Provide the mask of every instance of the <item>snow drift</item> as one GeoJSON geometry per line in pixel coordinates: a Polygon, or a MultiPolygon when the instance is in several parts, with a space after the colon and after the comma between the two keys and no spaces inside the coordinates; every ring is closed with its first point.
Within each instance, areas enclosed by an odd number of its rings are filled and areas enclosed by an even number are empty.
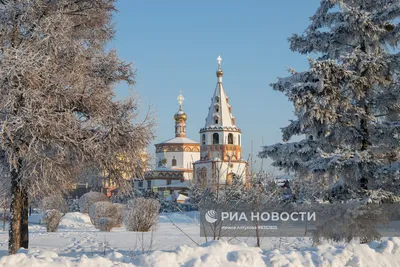
{"type": "Polygon", "coordinates": [[[307,266],[341,267],[346,266],[371,267],[384,266],[400,266],[400,238],[391,238],[386,241],[372,243],[368,245],[364,244],[350,244],[342,246],[322,245],[315,248],[296,250],[280,251],[276,250],[264,251],[258,248],[253,248],[243,244],[233,245],[220,241],[213,241],[197,247],[181,246],[171,252],[157,251],[134,258],[122,254],[116,251],[103,257],[98,255],[91,257],[84,255],[76,258],[60,256],[54,252],[35,250],[22,250],[18,254],[4,257],[0,259],[0,266],[18,266],[22,267],[33,266],[43,267],[50,266],[122,266],[167,267],[183,266],[210,267],[216,266],[249,267],[269,266],[273,267],[284,266],[292,267],[307,266]]]}

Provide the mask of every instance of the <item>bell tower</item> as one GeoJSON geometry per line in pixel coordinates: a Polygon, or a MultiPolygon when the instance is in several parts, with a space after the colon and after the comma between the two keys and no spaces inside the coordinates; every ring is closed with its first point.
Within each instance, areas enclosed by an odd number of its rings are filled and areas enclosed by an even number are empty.
{"type": "Polygon", "coordinates": [[[200,159],[194,163],[194,176],[195,182],[201,186],[207,186],[223,188],[232,184],[232,182],[238,178],[245,184],[247,184],[248,178],[248,165],[246,161],[242,159],[241,138],[241,130],[237,127],[235,118],[232,114],[232,108],[229,103],[229,99],[226,95],[222,81],[224,73],[221,66],[222,59],[219,55],[217,59],[218,65],[216,73],[217,79],[217,83],[211,102],[206,120],[205,126],[200,131],[200,159]]]}
{"type": "Polygon", "coordinates": [[[224,73],[221,66],[222,59],[219,55],[217,59],[218,67],[216,74],[217,78],[217,84],[212,98],[211,99],[211,103],[204,128],[200,129],[201,160],[206,160],[218,158],[224,161],[238,161],[242,159],[241,140],[241,130],[237,127],[235,118],[232,114],[232,107],[229,103],[229,99],[225,92],[222,80],[224,73]]]}

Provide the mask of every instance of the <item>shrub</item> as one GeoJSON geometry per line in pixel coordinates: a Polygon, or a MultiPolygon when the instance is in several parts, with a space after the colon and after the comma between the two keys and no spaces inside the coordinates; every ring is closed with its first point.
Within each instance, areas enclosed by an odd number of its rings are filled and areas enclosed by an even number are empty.
{"type": "Polygon", "coordinates": [[[94,222],[95,227],[101,231],[108,232],[110,232],[112,228],[114,228],[116,224],[116,220],[111,218],[105,217],[100,217],[102,218],[97,218],[94,222]]]}
{"type": "Polygon", "coordinates": [[[90,207],[89,212],[90,219],[95,228],[99,229],[102,231],[110,231],[112,227],[122,227],[122,216],[124,205],[119,204],[115,204],[108,202],[99,202],[95,203],[90,207]],[[110,230],[103,230],[108,229],[110,230]]]}
{"type": "Polygon", "coordinates": [[[45,215],[46,225],[47,232],[56,232],[60,222],[61,222],[62,215],[60,211],[53,209],[54,210],[50,210],[46,211],[45,215]]]}
{"type": "Polygon", "coordinates": [[[83,195],[82,196],[79,200],[79,208],[81,213],[88,213],[89,211],[90,205],[91,207],[94,203],[104,201],[108,201],[108,199],[104,194],[97,192],[90,192],[83,195]]]}
{"type": "Polygon", "coordinates": [[[62,196],[56,195],[54,196],[46,197],[41,200],[39,206],[40,204],[40,209],[44,212],[48,211],[49,210],[57,210],[63,214],[67,213],[68,211],[68,205],[66,201],[62,196]]]}
{"type": "Polygon", "coordinates": [[[116,212],[114,217],[116,220],[116,227],[121,227],[123,224],[123,213],[125,209],[126,206],[122,204],[116,203],[112,204],[116,207],[116,212]]]}
{"type": "Polygon", "coordinates": [[[128,231],[134,231],[147,232],[152,230],[156,227],[158,220],[158,216],[160,208],[160,202],[154,199],[137,198],[129,201],[128,203],[124,218],[124,222],[125,226],[128,231]]]}

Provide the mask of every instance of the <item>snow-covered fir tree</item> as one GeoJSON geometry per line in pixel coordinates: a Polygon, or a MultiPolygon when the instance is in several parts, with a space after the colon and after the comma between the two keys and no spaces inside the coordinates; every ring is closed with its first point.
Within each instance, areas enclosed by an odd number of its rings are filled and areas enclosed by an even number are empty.
{"type": "MultiPolygon", "coordinates": [[[[302,54],[310,54],[317,59],[309,59],[310,67],[307,71],[300,72],[290,69],[291,76],[280,79],[272,85],[273,89],[284,93],[294,105],[296,119],[283,129],[283,140],[287,142],[293,135],[305,135],[307,138],[299,142],[281,143],[264,147],[258,156],[272,158],[275,166],[288,171],[294,171],[298,173],[311,172],[337,177],[340,187],[362,198],[373,194],[379,188],[382,198],[399,195],[399,137],[400,124],[399,117],[400,107],[399,60],[398,45],[400,37],[400,0],[322,0],[319,8],[311,18],[311,24],[302,35],[295,34],[289,39],[291,49],[302,54]]],[[[343,198],[350,198],[350,194],[343,198]]]]}

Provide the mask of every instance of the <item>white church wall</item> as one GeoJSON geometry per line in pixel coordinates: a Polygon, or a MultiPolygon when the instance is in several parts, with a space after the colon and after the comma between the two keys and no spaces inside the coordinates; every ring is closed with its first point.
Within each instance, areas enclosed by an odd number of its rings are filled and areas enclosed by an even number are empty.
{"type": "MultiPolygon", "coordinates": [[[[226,184],[226,179],[228,175],[232,173],[237,175],[241,177],[243,182],[246,180],[246,163],[244,162],[233,162],[235,163],[222,162],[214,161],[216,162],[209,161],[208,162],[200,163],[196,163],[195,167],[196,169],[196,174],[201,168],[206,168],[207,182],[207,183],[211,184],[213,179],[213,164],[215,164],[215,173],[216,177],[215,177],[219,184],[226,184]]],[[[199,182],[198,177],[196,177],[196,182],[199,182]]]]}
{"type": "Polygon", "coordinates": [[[181,168],[190,169],[194,168],[193,167],[193,163],[200,159],[200,152],[183,152],[183,164],[181,168]]]}
{"type": "Polygon", "coordinates": [[[220,176],[219,183],[221,184],[225,184],[227,176],[231,173],[236,174],[236,175],[241,177],[243,182],[245,181],[246,177],[246,163],[230,163],[226,162],[220,163],[222,162],[216,162],[216,171],[217,175],[219,172],[219,178],[220,176]]]}
{"type": "Polygon", "coordinates": [[[158,166],[159,162],[163,160],[164,158],[167,160],[166,165],[167,168],[172,168],[172,161],[174,158],[174,156],[177,161],[177,166],[175,167],[183,168],[180,166],[183,166],[184,158],[183,152],[160,152],[156,154],[156,166],[158,166]]]}
{"type": "Polygon", "coordinates": [[[200,152],[160,152],[156,154],[156,166],[158,166],[158,162],[163,160],[165,157],[167,161],[166,166],[167,168],[171,168],[175,167],[177,168],[192,169],[193,163],[198,160],[200,159],[200,152]],[[178,161],[176,166],[172,166],[172,161],[174,158],[178,161]]]}

